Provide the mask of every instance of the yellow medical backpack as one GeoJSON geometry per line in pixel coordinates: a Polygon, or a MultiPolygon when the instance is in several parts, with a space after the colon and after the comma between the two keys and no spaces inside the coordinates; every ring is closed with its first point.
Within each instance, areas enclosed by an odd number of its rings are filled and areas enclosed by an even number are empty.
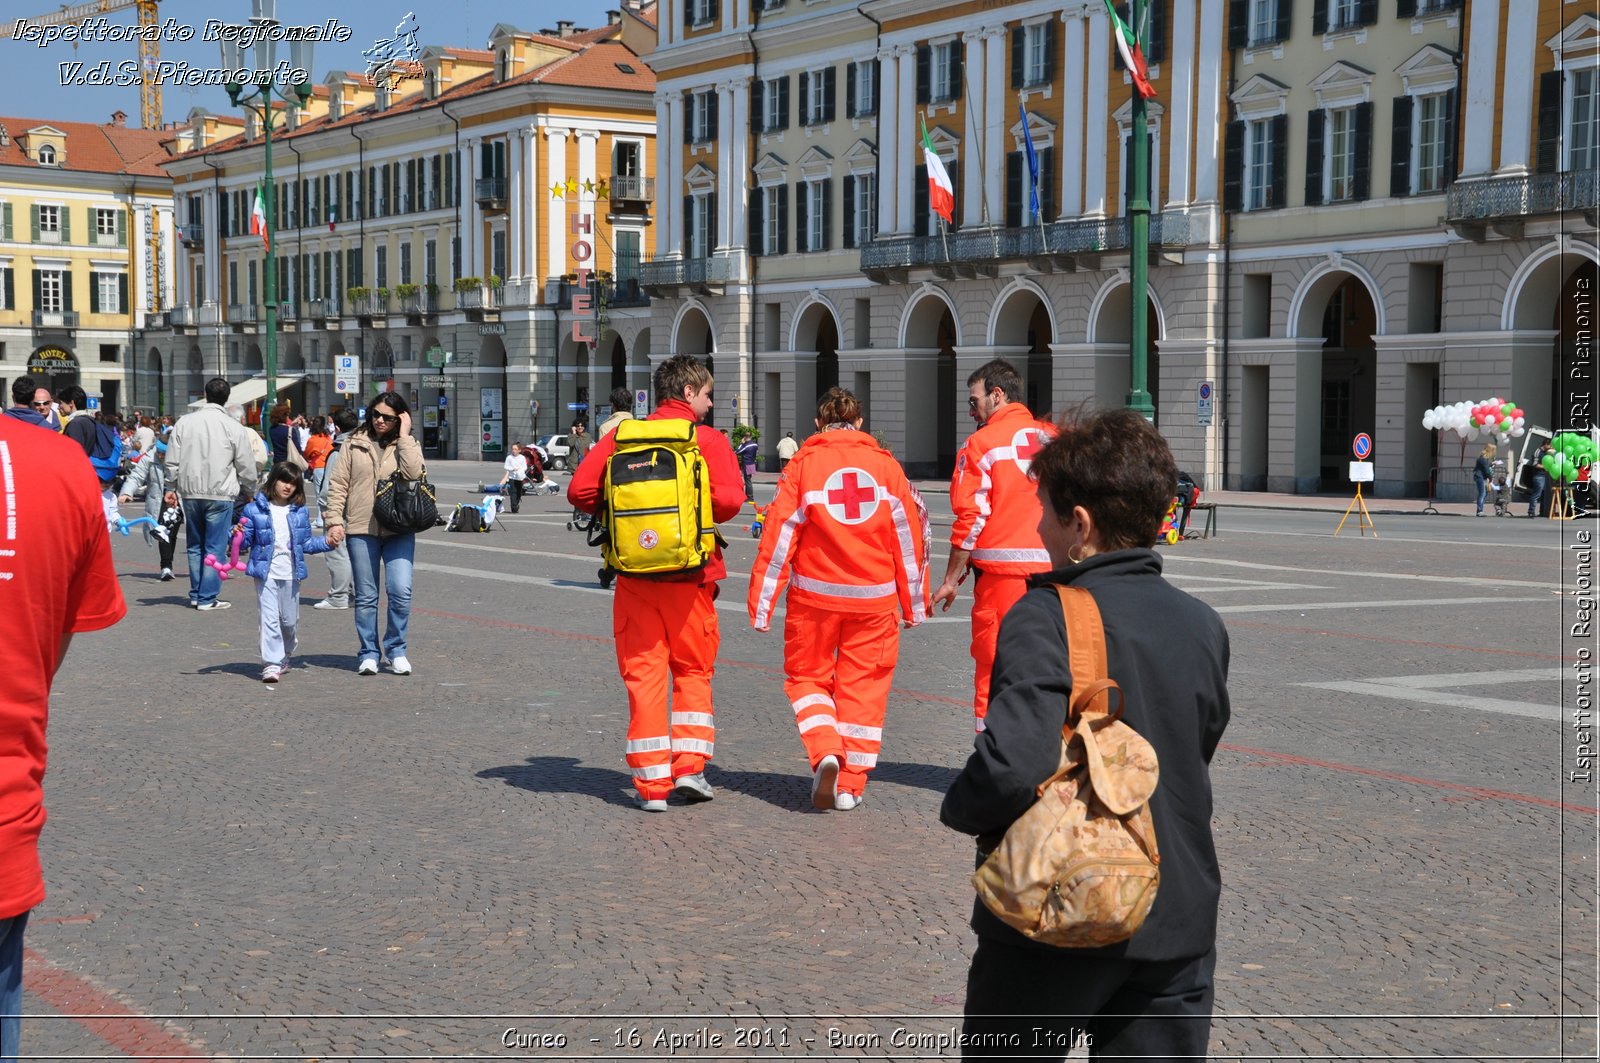
{"type": "Polygon", "coordinates": [[[695,422],[683,419],[633,420],[622,421],[615,430],[615,451],[608,461],[603,481],[604,507],[598,522],[604,527],[604,558],[609,567],[625,574],[655,574],[696,569],[706,564],[716,551],[717,537],[712,511],[709,468],[697,444],[695,422]]]}

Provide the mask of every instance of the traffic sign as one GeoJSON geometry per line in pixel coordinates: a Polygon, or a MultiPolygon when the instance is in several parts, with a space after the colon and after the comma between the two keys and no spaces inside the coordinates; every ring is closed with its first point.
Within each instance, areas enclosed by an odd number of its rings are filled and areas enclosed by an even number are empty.
{"type": "Polygon", "coordinates": [[[634,398],[634,408],[633,412],[636,417],[643,417],[648,409],[649,394],[646,390],[640,389],[635,391],[634,398]]]}
{"type": "Polygon", "coordinates": [[[1364,432],[1359,434],[1353,439],[1352,450],[1357,459],[1364,462],[1372,452],[1373,444],[1370,435],[1364,432]]]}
{"type": "Polygon", "coordinates": [[[1213,382],[1209,381],[1202,381],[1198,388],[1197,415],[1197,423],[1202,426],[1208,426],[1213,423],[1214,411],[1213,382]]]}
{"type": "Polygon", "coordinates": [[[335,378],[334,389],[339,394],[356,394],[359,389],[360,365],[361,360],[359,356],[351,355],[336,355],[334,361],[335,378]]]}

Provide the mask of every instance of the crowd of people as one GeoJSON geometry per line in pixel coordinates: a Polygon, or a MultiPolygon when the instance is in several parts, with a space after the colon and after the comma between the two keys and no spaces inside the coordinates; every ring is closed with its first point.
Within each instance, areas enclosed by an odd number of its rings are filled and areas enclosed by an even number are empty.
{"type": "MultiPolygon", "coordinates": [[[[1125,715],[1160,755],[1161,784],[1150,804],[1165,857],[1160,892],[1146,925],[1116,948],[1066,950],[1037,945],[977,906],[963,1050],[968,1056],[1009,1057],[1010,1034],[1041,1024],[1087,1033],[1096,1047],[1149,1056],[1203,1054],[1209,1029],[1219,876],[1211,838],[1209,762],[1228,720],[1228,635],[1214,611],[1165,582],[1153,544],[1177,476],[1170,450],[1151,424],[1125,410],[1086,414],[1055,425],[1026,409],[1018,370],[996,359],[968,378],[968,411],[978,426],[961,451],[949,488],[954,520],[942,582],[932,578],[933,532],[926,505],[895,457],[864,430],[866,412],[853,392],[835,386],[819,399],[812,434],[781,440],[782,466],[745,593],[750,625],[767,632],[782,609],[783,685],[809,772],[813,807],[847,813],[863,805],[882,744],[901,635],[951,604],[971,579],[975,748],[943,804],[943,822],[976,838],[980,862],[1055,769],[1071,693],[1067,638],[1053,587],[1083,587],[1100,605],[1110,674],[1122,687],[1125,715]],[[1153,639],[1146,618],[1182,616],[1153,639]]],[[[211,379],[200,407],[170,424],[141,418],[127,436],[132,472],[107,474],[102,431],[81,427],[82,393],[55,395],[20,379],[0,428],[0,450],[25,455],[30,478],[70,484],[79,542],[37,548],[66,565],[51,632],[86,630],[114,623],[124,612],[107,546],[117,502],[145,496],[145,534],[160,549],[161,579],[172,580],[176,532],[186,535],[190,606],[222,610],[220,558],[239,556],[257,591],[263,683],[278,683],[296,654],[300,590],[310,554],[325,557],[332,589],[315,607],[353,611],[356,673],[411,675],[408,639],[416,533],[385,525],[377,497],[390,478],[418,479],[424,466],[406,398],[392,391],[373,397],[360,419],[349,408],[312,418],[273,408],[266,440],[245,425],[224,378],[211,379]],[[63,448],[86,455],[49,475],[37,469],[63,448]]],[[[623,752],[641,809],[666,813],[673,795],[692,803],[712,801],[716,722],[712,685],[720,642],[717,589],[728,574],[714,526],[734,520],[753,493],[754,452],[707,425],[715,381],[701,360],[680,354],[654,371],[655,411],[629,429],[631,393],[612,396],[617,413],[590,437],[576,425],[567,498],[578,511],[604,515],[614,466],[654,433],[694,461],[701,554],[694,563],[654,570],[624,565],[614,543],[613,637],[630,720],[623,752]]],[[[30,642],[34,697],[0,703],[39,764],[32,789],[0,806],[0,832],[34,852],[45,699],[67,640],[30,642]]],[[[36,864],[0,872],[0,1015],[18,1011],[6,988],[7,964],[20,964],[21,929],[43,890],[36,864]]],[[[502,482],[515,513],[525,489],[549,478],[534,448],[513,444],[502,482]]],[[[29,586],[51,580],[49,565],[30,570],[29,586]]],[[[0,664],[20,654],[0,639],[0,664]]],[[[672,464],[665,444],[647,462],[672,464]]],[[[16,1034],[0,1025],[0,1055],[16,1034]]],[[[656,545],[648,527],[635,545],[656,545]]],[[[36,509],[21,507],[32,532],[36,509]]]]}

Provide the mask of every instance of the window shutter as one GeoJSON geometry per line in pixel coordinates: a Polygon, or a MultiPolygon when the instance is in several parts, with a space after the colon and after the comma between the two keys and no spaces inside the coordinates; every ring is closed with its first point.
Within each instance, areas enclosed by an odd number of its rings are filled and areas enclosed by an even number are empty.
{"type": "Polygon", "coordinates": [[[35,311],[43,310],[42,289],[42,271],[35,268],[32,272],[32,277],[33,299],[32,306],[35,311]]]}
{"type": "Polygon", "coordinates": [[[119,305],[117,311],[120,314],[127,314],[129,310],[128,283],[128,277],[126,273],[118,274],[118,293],[119,305]]]}
{"type": "Polygon", "coordinates": [[[1355,109],[1354,181],[1354,200],[1364,201],[1370,198],[1371,186],[1371,167],[1373,124],[1373,104],[1369,101],[1359,103],[1355,109]]]}
{"type": "Polygon", "coordinates": [[[1012,67],[1011,88],[1021,88],[1025,83],[1025,50],[1026,28],[1020,25],[1013,28],[1011,35],[1011,61],[1012,67]]]}
{"type": "Polygon", "coordinates": [[[1411,130],[1414,100],[1408,95],[1394,97],[1392,112],[1390,183],[1389,193],[1391,197],[1405,197],[1410,195],[1410,154],[1412,139],[1411,130]]]}
{"type": "Polygon", "coordinates": [[[842,246],[848,250],[857,246],[855,188],[856,177],[848,173],[842,177],[842,246]]]}
{"type": "Polygon", "coordinates": [[[1313,11],[1312,24],[1313,34],[1317,36],[1325,35],[1328,30],[1327,0],[1313,0],[1313,11]]]}
{"type": "Polygon", "coordinates": [[[707,14],[708,20],[713,23],[717,21],[720,15],[719,8],[719,0],[706,0],[707,14]]]}
{"type": "Polygon", "coordinates": [[[0,238],[9,241],[13,239],[13,205],[8,202],[0,206],[0,238]]]}
{"type": "Polygon", "coordinates": [[[71,211],[70,207],[65,205],[60,208],[59,215],[60,219],[61,241],[64,244],[71,244],[71,230],[70,221],[71,211]]]}
{"type": "Polygon", "coordinates": [[[14,271],[12,267],[0,268],[0,305],[11,310],[18,310],[15,292],[14,271]]]}
{"type": "Polygon", "coordinates": [[[1276,35],[1277,41],[1287,41],[1291,35],[1292,25],[1292,12],[1293,0],[1278,0],[1276,35]]]}
{"type": "Polygon", "coordinates": [[[846,117],[851,118],[859,117],[857,111],[858,107],[856,85],[858,63],[852,62],[846,66],[846,117]]]}
{"type": "Polygon", "coordinates": [[[799,126],[804,127],[811,125],[810,93],[809,89],[810,79],[810,72],[801,72],[798,76],[798,84],[799,94],[801,98],[799,116],[799,126]]]}
{"type": "Polygon", "coordinates": [[[927,45],[918,45],[916,51],[916,93],[915,102],[922,104],[930,103],[931,59],[931,47],[927,45]]]}
{"type": "Polygon", "coordinates": [[[963,95],[964,56],[963,51],[958,42],[952,42],[943,46],[949,50],[949,58],[951,77],[949,98],[960,99],[963,95]]]}
{"type": "Polygon", "coordinates": [[[767,130],[764,106],[764,82],[759,79],[754,79],[749,90],[749,112],[751,116],[752,131],[763,132],[767,130]]]}
{"type": "Polygon", "coordinates": [[[685,30],[693,27],[694,23],[694,9],[695,5],[694,0],[682,0],[683,4],[683,21],[685,30]]]}
{"type": "Polygon", "coordinates": [[[1308,120],[1306,141],[1304,202],[1307,207],[1323,203],[1323,185],[1325,162],[1324,136],[1326,113],[1321,110],[1313,110],[1307,115],[1308,120]]]}
{"type": "Polygon", "coordinates": [[[1396,14],[1398,18],[1404,19],[1413,17],[1416,12],[1416,0],[1397,0],[1397,9],[1396,14]]]}
{"type": "Polygon", "coordinates": [[[695,102],[696,94],[691,93],[684,97],[684,112],[682,126],[682,140],[685,145],[694,144],[695,114],[697,108],[695,102]]]}
{"type": "Polygon", "coordinates": [[[778,246],[777,251],[779,255],[787,254],[789,245],[788,235],[789,221],[788,194],[788,186],[781,183],[772,187],[767,191],[777,196],[777,212],[776,223],[778,246]]]}
{"type": "Polygon", "coordinates": [[[1269,205],[1274,209],[1280,209],[1286,205],[1288,130],[1288,119],[1286,115],[1278,115],[1271,118],[1271,192],[1269,205]]]}
{"type": "Polygon", "coordinates": [[[1240,49],[1249,45],[1249,0],[1229,0],[1228,21],[1228,45],[1230,49],[1240,49]]]}
{"type": "Polygon", "coordinates": [[[1057,24],[1054,19],[1045,24],[1043,78],[1045,85],[1053,82],[1055,71],[1055,63],[1057,48],[1057,24]]]}
{"type": "Polygon", "coordinates": [[[1236,120],[1228,123],[1225,128],[1224,147],[1223,190],[1224,211],[1243,211],[1243,158],[1245,135],[1245,122],[1236,120]]]}
{"type": "Polygon", "coordinates": [[[789,126],[790,104],[790,75],[785,75],[778,83],[779,94],[778,115],[779,120],[776,128],[780,130],[787,130],[789,126]]]}
{"type": "Polygon", "coordinates": [[[1024,174],[1026,167],[1025,153],[1020,151],[1008,152],[1005,159],[1005,226],[1009,228],[1018,228],[1022,225],[1023,207],[1027,199],[1024,174]]]}
{"type": "Polygon", "coordinates": [[[1539,80],[1539,95],[1537,107],[1537,144],[1535,156],[1535,170],[1539,173],[1556,173],[1559,167],[1561,132],[1561,120],[1564,90],[1564,71],[1552,71],[1541,73],[1539,80]]]}
{"type": "Polygon", "coordinates": [[[764,223],[764,189],[760,186],[755,186],[749,189],[747,210],[748,252],[753,256],[760,256],[765,252],[764,243],[765,238],[764,223]]]}
{"type": "Polygon", "coordinates": [[[1148,16],[1146,33],[1147,41],[1141,36],[1140,43],[1148,66],[1154,66],[1164,61],[1166,48],[1167,8],[1166,0],[1150,0],[1147,6],[1148,16]]]}
{"type": "Polygon", "coordinates": [[[128,243],[127,226],[127,212],[119,207],[115,215],[116,238],[119,247],[126,247],[128,243]]]}
{"type": "Polygon", "coordinates": [[[91,272],[91,313],[101,313],[99,287],[99,272],[91,272]]]}
{"type": "Polygon", "coordinates": [[[1446,93],[1444,107],[1444,126],[1443,179],[1446,186],[1454,182],[1456,175],[1456,142],[1458,130],[1457,112],[1458,102],[1458,90],[1453,88],[1446,93]]]}
{"type": "Polygon", "coordinates": [[[836,116],[837,67],[830,66],[825,70],[824,80],[823,122],[832,122],[836,116]]]}
{"type": "Polygon", "coordinates": [[[719,123],[719,98],[717,92],[713,90],[707,93],[707,127],[704,131],[704,140],[713,141],[717,139],[719,123]]]}
{"type": "Polygon", "coordinates": [[[225,238],[233,234],[229,230],[229,196],[218,195],[217,204],[219,217],[218,224],[218,233],[225,238]]]}
{"type": "Polygon", "coordinates": [[[62,308],[64,312],[72,312],[74,308],[73,301],[72,273],[65,269],[62,273],[62,308]]]}
{"type": "Polygon", "coordinates": [[[822,215],[820,229],[821,242],[819,250],[831,250],[832,238],[831,228],[832,216],[832,178],[821,181],[821,205],[822,215]]]}
{"type": "Polygon", "coordinates": [[[881,89],[881,63],[873,62],[871,66],[872,105],[867,114],[877,115],[880,109],[881,89]]]}
{"type": "Polygon", "coordinates": [[[1378,0],[1360,0],[1358,11],[1358,24],[1362,26],[1374,25],[1378,20],[1378,0]]]}
{"type": "Polygon", "coordinates": [[[913,195],[914,206],[913,210],[914,236],[929,236],[930,222],[930,209],[927,165],[923,164],[915,167],[913,195]]]}
{"type": "Polygon", "coordinates": [[[32,241],[36,243],[40,241],[41,224],[40,221],[40,209],[38,205],[30,205],[31,219],[31,225],[32,241]]]}
{"type": "Polygon", "coordinates": [[[797,252],[806,252],[812,250],[809,239],[808,223],[809,207],[806,182],[797,182],[794,186],[795,208],[795,247],[797,252]]]}
{"type": "Polygon", "coordinates": [[[683,244],[682,251],[683,257],[687,259],[693,257],[694,235],[694,196],[685,194],[683,202],[683,244]]]}
{"type": "Polygon", "coordinates": [[[1056,216],[1057,210],[1055,197],[1055,190],[1057,183],[1054,156],[1055,148],[1051,147],[1038,151],[1040,178],[1040,186],[1039,194],[1042,219],[1048,221],[1056,216]]]}

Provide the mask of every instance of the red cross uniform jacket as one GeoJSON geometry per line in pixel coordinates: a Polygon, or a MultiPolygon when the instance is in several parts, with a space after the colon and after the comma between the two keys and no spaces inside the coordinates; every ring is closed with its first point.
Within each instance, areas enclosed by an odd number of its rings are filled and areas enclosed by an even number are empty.
{"type": "Polygon", "coordinates": [[[747,603],[752,622],[758,630],[768,630],[778,600],[786,588],[792,600],[819,608],[850,613],[898,611],[909,626],[927,619],[931,603],[926,569],[931,533],[925,506],[897,460],[863,431],[840,429],[817,433],[806,440],[780,477],[776,496],[765,512],[764,531],[752,573],[747,603]]]}
{"type": "Polygon", "coordinates": [[[951,479],[950,496],[955,518],[950,541],[954,547],[971,552],[971,562],[982,571],[1019,576],[1048,570],[1051,563],[1036,529],[1042,516],[1035,485],[1029,477],[1030,456],[1057,434],[1053,426],[1035,420],[1024,404],[1012,401],[1001,408],[966,441],[951,479]]]}

